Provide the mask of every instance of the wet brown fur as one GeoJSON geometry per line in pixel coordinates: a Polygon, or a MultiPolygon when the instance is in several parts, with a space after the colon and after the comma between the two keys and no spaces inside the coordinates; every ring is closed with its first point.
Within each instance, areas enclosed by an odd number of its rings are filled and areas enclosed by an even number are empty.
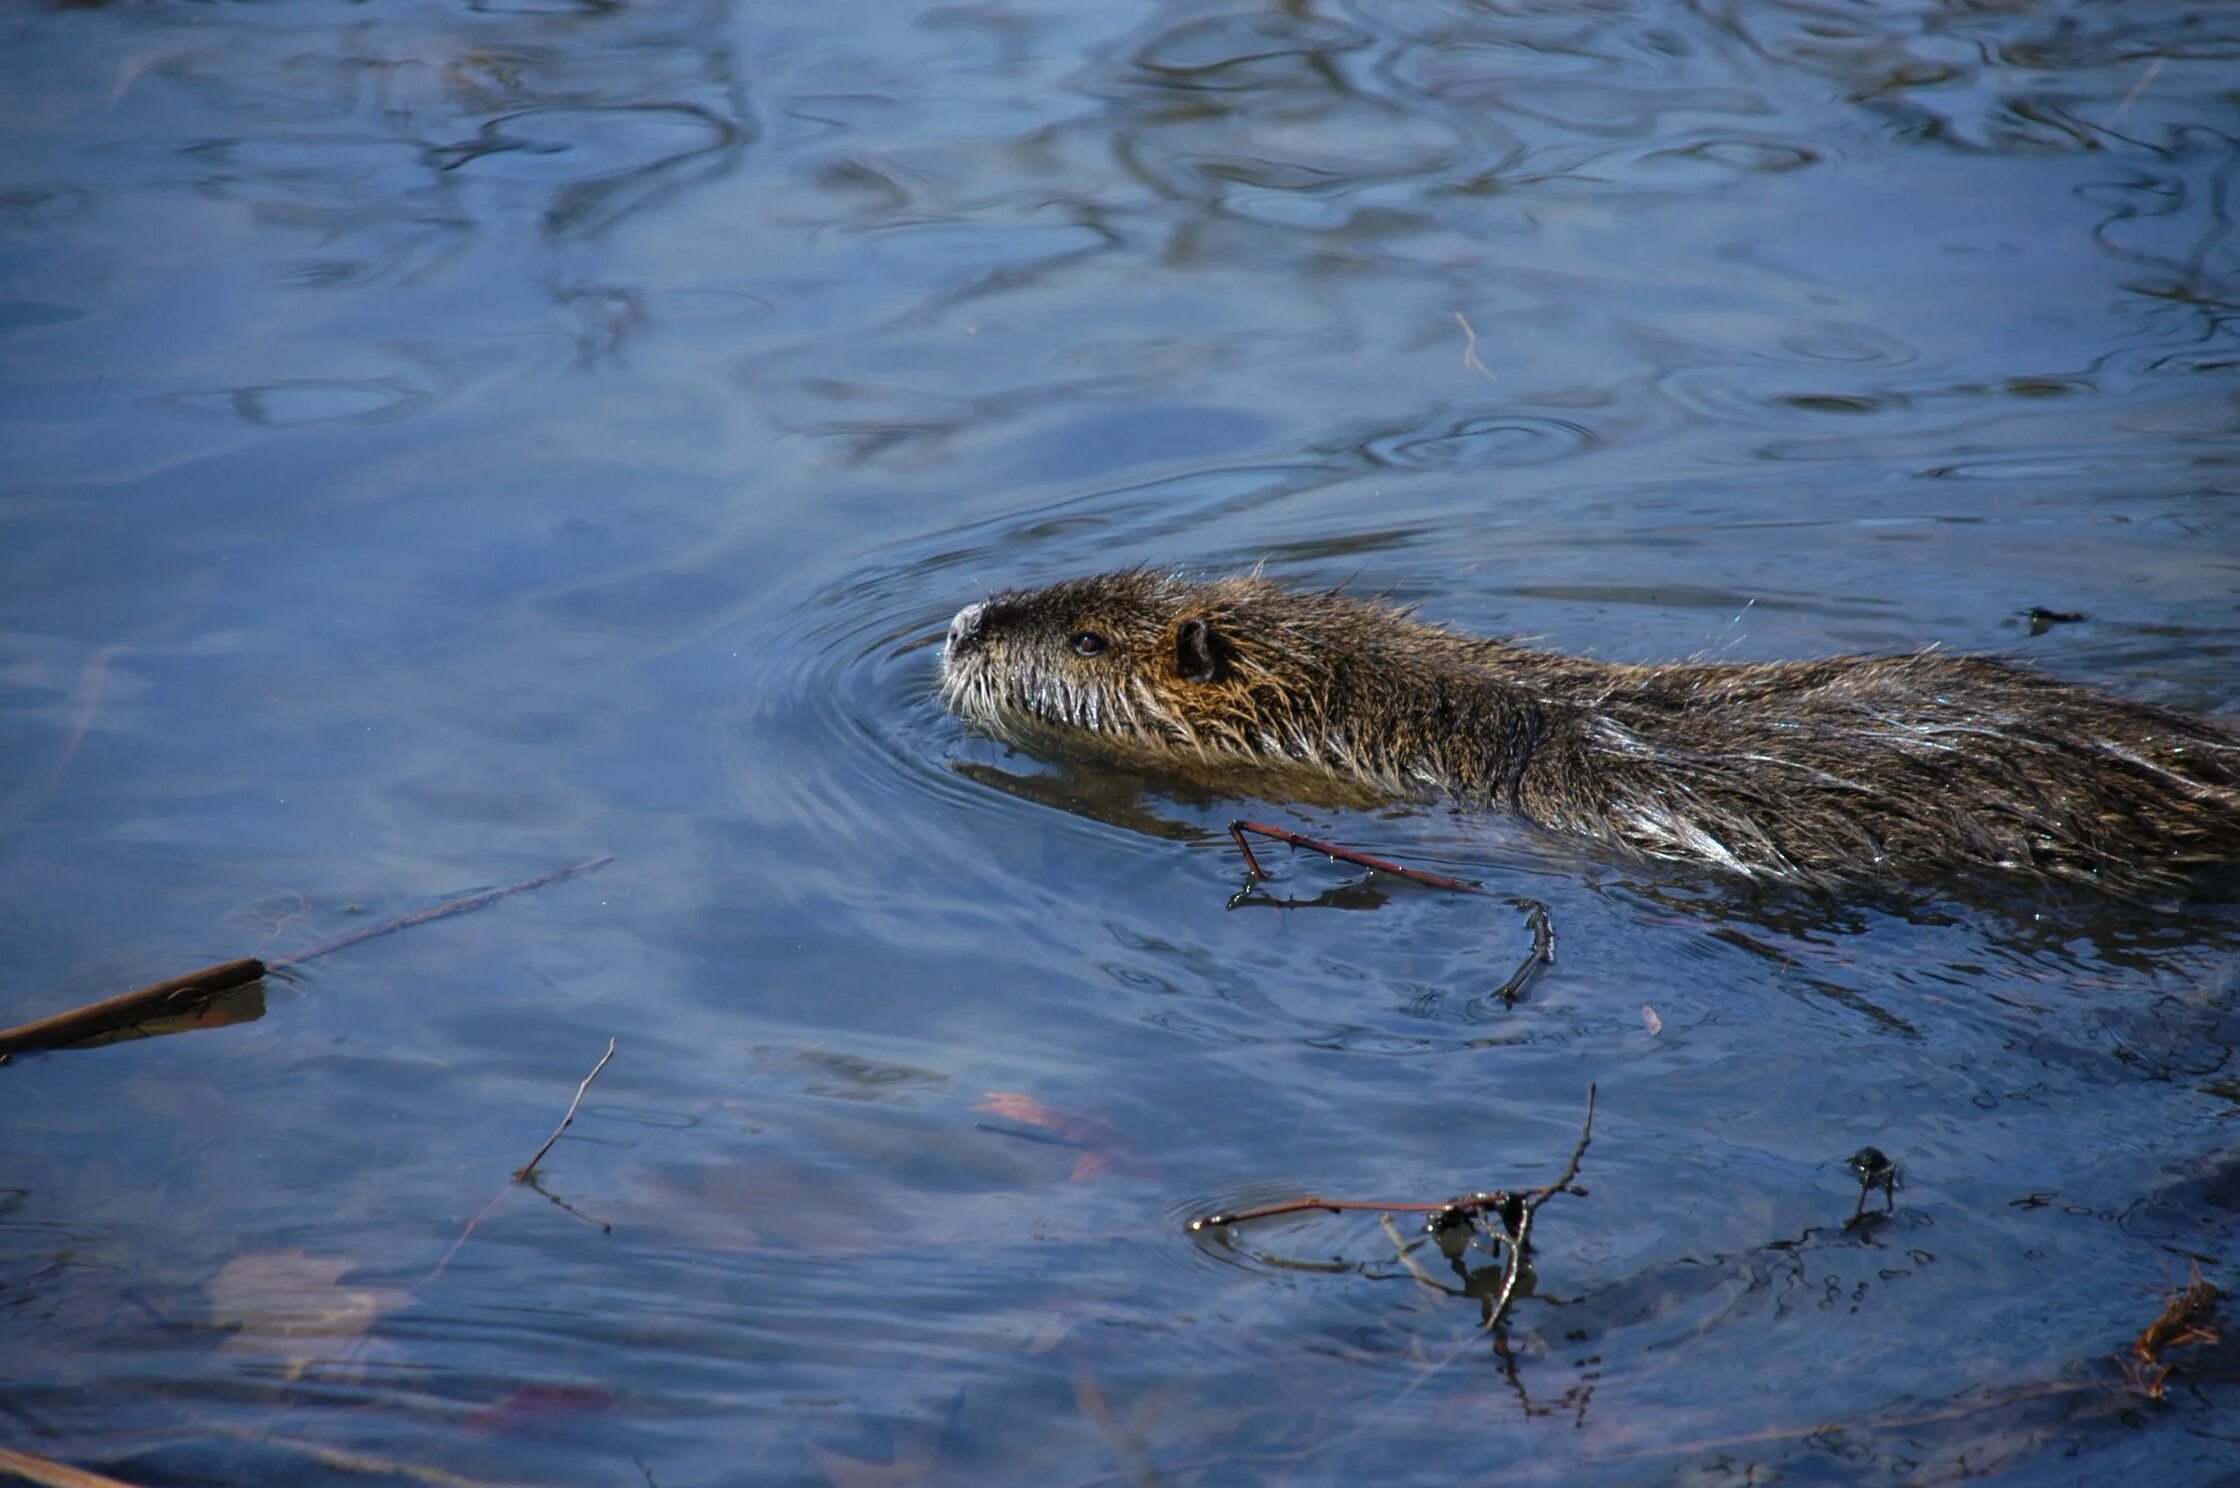
{"type": "Polygon", "coordinates": [[[1618,665],[1456,634],[1379,603],[1332,592],[1300,592],[1254,576],[1205,581],[1133,569],[998,595],[959,614],[942,661],[942,698],[969,723],[1001,736],[1088,734],[1127,750],[1190,763],[1316,768],[1397,796],[1447,795],[1652,857],[1707,861],[1765,876],[1813,883],[1935,869],[1995,869],[2134,892],[2173,883],[2189,868],[2240,858],[2240,739],[2212,724],[1981,658],[1932,651],[1767,664],[1618,665]],[[1076,651],[1083,634],[1102,640],[1096,655],[1076,651]]]}

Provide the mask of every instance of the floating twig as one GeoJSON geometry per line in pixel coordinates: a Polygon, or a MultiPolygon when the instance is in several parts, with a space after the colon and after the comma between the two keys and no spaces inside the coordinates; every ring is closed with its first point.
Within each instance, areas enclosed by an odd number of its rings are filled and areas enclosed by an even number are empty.
{"type": "Polygon", "coordinates": [[[479,891],[351,932],[290,955],[270,961],[249,957],[220,963],[56,1015],[0,1031],[0,1061],[15,1053],[66,1046],[158,1017],[180,1013],[263,978],[268,972],[287,969],[370,939],[481,908],[499,900],[601,868],[615,860],[609,854],[502,887],[479,891]]]}
{"type": "MultiPolygon", "coordinates": [[[[1253,833],[1341,861],[1444,890],[1491,898],[1490,892],[1478,883],[1414,868],[1263,823],[1239,819],[1230,821],[1228,830],[1245,861],[1248,875],[1247,888],[1230,902],[1232,908],[1252,897],[1254,888],[1269,877],[1244,834],[1253,833]]],[[[1554,962],[1555,935],[1548,905],[1536,899],[1512,897],[1507,902],[1525,911],[1527,924],[1533,936],[1530,951],[1508,978],[1488,995],[1512,1007],[1542,968],[1554,962]]],[[[1297,902],[1276,900],[1279,905],[1297,902]]]]}
{"type": "Polygon", "coordinates": [[[0,1031],[0,1057],[75,1043],[155,1017],[176,1014],[263,978],[268,964],[253,956],[224,962],[45,1018],[0,1031]]]}
{"type": "Polygon", "coordinates": [[[1552,1183],[1527,1192],[1524,1201],[1527,1212],[1533,1212],[1555,1195],[1566,1192],[1583,1194],[1584,1190],[1575,1189],[1573,1185],[1591,1141],[1598,1086],[1590,1081],[1581,1133],[1562,1174],[1552,1183]]]}
{"type": "Polygon", "coordinates": [[[502,899],[602,868],[615,860],[613,854],[603,854],[593,859],[505,886],[475,892],[368,927],[358,929],[270,963],[273,969],[284,969],[325,956],[346,947],[426,923],[477,910],[502,899]]]}
{"type": "Polygon", "coordinates": [[[1504,1222],[1504,1269],[1501,1288],[1482,1321],[1482,1331],[1493,1332],[1504,1321],[1515,1297],[1517,1287],[1529,1261],[1530,1230],[1538,1209],[1557,1193],[1578,1192],[1572,1186],[1591,1141],[1597,1086],[1590,1082],[1581,1134],[1563,1173],[1554,1182],[1529,1192],[1519,1203],[1494,1211],[1504,1222]]]}
{"type": "Polygon", "coordinates": [[[1484,895],[1488,892],[1480,884],[1409,867],[1302,835],[1280,827],[1239,819],[1229,823],[1229,831],[1245,859],[1248,872],[1255,881],[1268,878],[1243,834],[1249,832],[1346,862],[1448,891],[1484,895]]]}
{"type": "MultiPolygon", "coordinates": [[[[1192,1232],[1307,1212],[1345,1213],[1350,1212],[1421,1213],[1452,1221],[1510,1203],[1515,1197],[1508,1190],[1479,1191],[1436,1202],[1335,1199],[1314,1195],[1192,1218],[1185,1227],[1192,1232]]],[[[1562,1176],[1551,1184],[1524,1192],[1521,1200],[1534,1209],[1556,1193],[1565,1191],[1574,1180],[1591,1139],[1597,1087],[1590,1083],[1583,1130],[1562,1176]]]]}
{"type": "MultiPolygon", "coordinates": [[[[1319,1195],[1201,1216],[1188,1221],[1186,1229],[1193,1233],[1304,1212],[1378,1212],[1382,1217],[1397,1213],[1427,1214],[1426,1231],[1442,1239],[1442,1246],[1460,1270],[1459,1258],[1472,1238],[1501,1252],[1503,1267],[1500,1286],[1491,1301],[1484,1301],[1483,1330],[1492,1332],[1506,1318],[1529,1262],[1530,1233],[1537,1210],[1558,1193],[1584,1194],[1574,1184],[1591,1141],[1597,1090],[1590,1082],[1582,1130],[1564,1169],[1553,1182],[1525,1191],[1479,1191],[1436,1202],[1385,1202],[1327,1198],[1319,1195]]],[[[1447,1290],[1410,1265],[1417,1279],[1447,1290]]]]}
{"type": "Polygon", "coordinates": [[[424,1287],[442,1273],[482,1221],[490,1215],[512,1189],[530,1180],[540,1162],[572,1122],[588,1088],[615,1055],[617,1039],[611,1036],[606,1051],[581,1082],[562,1120],[529,1162],[511,1174],[508,1182],[462,1230],[436,1264],[415,1288],[424,1287]]]}
{"type": "Polygon", "coordinates": [[[1500,1287],[1493,1302],[1486,1306],[1481,1323],[1481,1332],[1494,1332],[1506,1318],[1527,1265],[1529,1240],[1534,1210],[1521,1208],[1514,1226],[1503,1230],[1503,1269],[1500,1287]]]}
{"type": "Polygon", "coordinates": [[[607,1049],[595,1066],[584,1078],[560,1123],[528,1163],[513,1173],[513,1181],[519,1183],[527,1180],[547,1153],[574,1120],[583,1097],[589,1086],[603,1070],[616,1052],[617,1040],[611,1036],[607,1049]]]}
{"type": "Polygon", "coordinates": [[[1349,1212],[1412,1213],[1440,1215],[1461,1211],[1476,1204],[1504,1199],[1507,1195],[1498,1193],[1478,1193],[1436,1202],[1394,1202],[1332,1199],[1310,1196],[1233,1211],[1219,1212],[1194,1218],[1187,1222],[1186,1230],[1194,1232],[1306,1212],[1344,1213],[1349,1212]]]}
{"type": "Polygon", "coordinates": [[[1526,955],[1509,977],[1489,995],[1513,1007],[1542,968],[1553,963],[1555,958],[1555,936],[1549,909],[1542,901],[1526,898],[1511,898],[1509,902],[1525,911],[1527,924],[1532,933],[1532,944],[1526,955]]]}
{"type": "Polygon", "coordinates": [[[2150,1398],[2162,1399],[2166,1380],[2176,1366],[2164,1360],[2171,1350],[2220,1341],[2213,1314],[2222,1296],[2218,1288],[2201,1277],[2197,1263],[2191,1267],[2188,1285],[2171,1293],[2160,1312],[2133,1343],[2125,1369],[2131,1384],[2150,1398]]]}

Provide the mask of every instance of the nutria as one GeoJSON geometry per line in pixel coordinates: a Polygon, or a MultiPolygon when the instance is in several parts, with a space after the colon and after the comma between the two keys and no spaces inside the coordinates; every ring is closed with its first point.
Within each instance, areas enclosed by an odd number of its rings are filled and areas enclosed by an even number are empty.
{"type": "Polygon", "coordinates": [[[1814,883],[1951,868],[2000,870],[2133,892],[2174,883],[2186,868],[2240,858],[2240,739],[2215,725],[1984,658],[1935,651],[1764,664],[1620,665],[1457,634],[1370,599],[1290,589],[1257,576],[1203,581],[1140,568],[1000,594],[961,610],[950,625],[939,684],[945,704],[972,725],[1004,738],[1093,738],[1125,751],[1203,766],[1312,767],[1386,793],[1505,808],[1546,829],[1585,836],[1647,857],[1704,861],[1766,877],[1814,883]]]}

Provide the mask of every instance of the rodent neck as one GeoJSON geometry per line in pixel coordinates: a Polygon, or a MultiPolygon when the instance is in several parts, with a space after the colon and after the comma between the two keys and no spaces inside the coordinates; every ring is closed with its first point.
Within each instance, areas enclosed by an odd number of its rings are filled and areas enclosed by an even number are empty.
{"type": "Polygon", "coordinates": [[[1514,807],[1523,773],[1550,725],[1550,701],[1471,666],[1425,667],[1420,660],[1408,667],[1383,668],[1371,657],[1324,698],[1320,731],[1303,721],[1275,752],[1312,759],[1340,772],[1370,775],[1400,793],[1444,792],[1484,803],[1514,807]]]}
{"type": "Polygon", "coordinates": [[[1475,799],[1515,807],[1519,784],[1550,724],[1548,703],[1518,686],[1479,675],[1430,678],[1424,710],[1433,726],[1418,750],[1426,784],[1475,799]]]}

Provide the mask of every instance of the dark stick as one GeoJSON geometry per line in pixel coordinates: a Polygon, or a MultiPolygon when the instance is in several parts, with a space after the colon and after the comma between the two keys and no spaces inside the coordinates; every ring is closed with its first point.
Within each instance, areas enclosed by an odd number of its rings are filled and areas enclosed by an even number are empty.
{"type": "Polygon", "coordinates": [[[1244,833],[1249,832],[1376,871],[1390,874],[1443,890],[1480,895],[1488,893],[1483,887],[1475,883],[1405,866],[1266,824],[1238,819],[1230,823],[1229,830],[1245,858],[1249,873],[1257,880],[1267,877],[1245,840],[1244,833]]]}
{"type": "Polygon", "coordinates": [[[59,1014],[0,1031],[0,1056],[69,1044],[160,1015],[176,1013],[264,977],[267,963],[253,957],[223,962],[59,1014]]]}
{"type": "Polygon", "coordinates": [[[1488,1200],[1501,1197],[1497,1195],[1471,1195],[1464,1199],[1427,1203],[1335,1200],[1314,1196],[1193,1218],[1185,1225],[1188,1231],[1195,1232],[1210,1228],[1248,1222],[1301,1212],[1330,1212],[1443,1213],[1467,1206],[1474,1200],[1488,1200]]]}
{"type": "Polygon", "coordinates": [[[0,1030],[0,1061],[18,1052],[53,1048],[75,1043],[158,1016],[180,1012],[263,978],[269,971],[289,968],[372,938],[484,907],[498,900],[601,868],[615,859],[609,854],[499,888],[481,891],[345,934],[298,953],[267,962],[253,957],[224,962],[40,1020],[0,1030]]]}
{"type": "Polygon", "coordinates": [[[529,1162],[511,1174],[509,1180],[477,1215],[471,1219],[432,1269],[416,1284],[415,1291],[426,1286],[440,1276],[481,1223],[493,1212],[512,1188],[525,1182],[532,1176],[538,1164],[572,1122],[588,1087],[616,1053],[617,1040],[610,1036],[609,1045],[599,1061],[581,1083],[563,1119],[529,1162]]]}
{"type": "Polygon", "coordinates": [[[1195,1218],[1187,1223],[1189,1232],[1308,1211],[1337,1213],[1374,1210],[1383,1213],[1431,1213],[1434,1231],[1467,1225],[1488,1240],[1498,1240],[1503,1248],[1500,1287],[1485,1311],[1480,1330],[1495,1333],[1507,1318],[1530,1259],[1530,1234],[1537,1209],[1558,1193],[1582,1191],[1572,1188],[1591,1142],[1598,1087],[1590,1082],[1581,1133],[1562,1172],[1552,1182],[1516,1195],[1506,1191],[1480,1191],[1435,1204],[1340,1200],[1314,1196],[1195,1218]]]}
{"type": "MultiPolygon", "coordinates": [[[[1439,1202],[1392,1202],[1327,1198],[1317,1195],[1196,1217],[1186,1223],[1190,1232],[1304,1212],[1360,1212],[1421,1213],[1451,1216],[1457,1220],[1490,1213],[1497,1215],[1513,1198],[1508,1191],[1479,1191],[1439,1202]]],[[[1555,1194],[1569,1190],[1591,1142],[1597,1087],[1590,1083],[1582,1132],[1561,1175],[1553,1183],[1523,1193],[1519,1233],[1529,1224],[1529,1214],[1555,1194]]]]}
{"type": "Polygon", "coordinates": [[[1266,880],[1268,876],[1262,868],[1245,835],[1245,830],[1248,824],[1241,819],[1235,819],[1230,822],[1228,829],[1246,863],[1248,875],[1255,882],[1266,880]]]}
{"type": "Polygon", "coordinates": [[[425,923],[476,910],[507,897],[602,868],[615,860],[611,853],[506,886],[485,890],[416,911],[379,924],[353,931],[271,963],[274,969],[288,968],[362,942],[425,923]]]}
{"type": "Polygon", "coordinates": [[[1494,1303],[1487,1312],[1480,1331],[1493,1332],[1504,1321],[1513,1301],[1528,1255],[1529,1231],[1532,1223],[1533,1209],[1526,1207],[1520,1210],[1517,1224],[1513,1232],[1504,1230],[1503,1272],[1501,1286],[1494,1303]]]}
{"type": "Polygon", "coordinates": [[[588,1087],[604,1069],[616,1052],[617,1040],[610,1036],[610,1042],[603,1056],[581,1083],[563,1119],[529,1162],[512,1175],[516,1183],[527,1180],[544,1157],[572,1122],[588,1087]]]}
{"type": "MultiPolygon", "coordinates": [[[[1247,889],[1229,902],[1232,909],[1249,898],[1253,886],[1268,877],[1244,834],[1254,833],[1342,861],[1444,890],[1486,896],[1489,892],[1477,883],[1412,868],[1263,823],[1239,819],[1230,821],[1228,830],[1246,863],[1248,879],[1247,889]]],[[[1542,901],[1516,897],[1509,902],[1524,910],[1534,939],[1530,951],[1506,980],[1489,995],[1513,1007],[1541,968],[1553,963],[1555,938],[1549,909],[1542,901]]]]}
{"type": "Polygon", "coordinates": [[[1546,904],[1538,900],[1519,898],[1509,902],[1526,911],[1526,919],[1533,936],[1532,947],[1506,981],[1490,995],[1513,1006],[1542,967],[1553,963],[1555,939],[1550,913],[1546,904]]]}
{"type": "Polygon", "coordinates": [[[1568,1191],[1579,1170],[1585,1153],[1591,1143],[1597,1088],[1595,1083],[1590,1082],[1582,1132],[1563,1173],[1554,1183],[1529,1191],[1524,1200],[1525,1211],[1527,1215],[1558,1193],[1568,1191]]]}
{"type": "Polygon", "coordinates": [[[1499,1293],[1482,1326],[1484,1332],[1492,1332],[1505,1320],[1529,1256],[1529,1233],[1537,1208],[1557,1193],[1569,1191],[1591,1140],[1597,1086],[1590,1081],[1587,1104],[1581,1135],[1562,1174],[1551,1184],[1529,1191],[1519,1204],[1513,1232],[1504,1227],[1504,1238],[1507,1242],[1502,1283],[1499,1293]]]}

